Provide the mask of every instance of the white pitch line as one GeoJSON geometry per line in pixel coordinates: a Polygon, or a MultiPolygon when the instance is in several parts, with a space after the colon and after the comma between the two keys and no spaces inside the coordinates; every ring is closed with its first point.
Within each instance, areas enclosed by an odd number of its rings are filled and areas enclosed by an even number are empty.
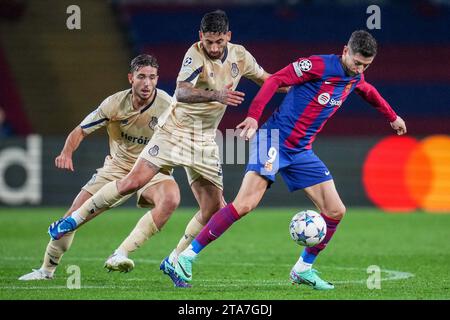
{"type": "MultiPolygon", "coordinates": [[[[56,290],[60,289],[67,290],[72,290],[76,292],[79,289],[68,289],[67,286],[41,286],[43,287],[37,286],[28,287],[12,286],[0,286],[1,289],[22,290],[56,290]]],[[[130,287],[126,286],[84,286],[82,285],[80,289],[123,289],[130,290],[130,287]]]]}
{"type": "MultiPolygon", "coordinates": [[[[242,286],[243,284],[253,286],[264,286],[283,285],[290,284],[289,279],[258,280],[238,279],[227,279],[225,283],[221,283],[216,279],[200,279],[195,281],[205,287],[225,287],[242,286]],[[215,284],[208,284],[213,282],[215,284]]],[[[393,281],[407,279],[415,276],[414,274],[407,272],[384,269],[380,269],[381,273],[385,273],[387,275],[379,280],[384,281],[393,281]]],[[[67,289],[66,286],[49,286],[42,287],[38,286],[32,287],[10,286],[0,286],[3,289],[25,290],[52,289],[67,289]]],[[[130,288],[126,286],[82,286],[82,289],[99,289],[103,288],[108,289],[125,289],[129,290],[130,288]]],[[[333,266],[328,265],[321,268],[330,269],[334,269],[358,271],[362,271],[367,272],[365,268],[333,266]]],[[[37,258],[31,257],[1,257],[0,262],[1,260],[18,261],[30,261],[34,260],[38,261],[37,258]]],[[[361,280],[342,280],[332,281],[336,284],[364,284],[368,280],[365,279],[361,280]]],[[[66,260],[89,261],[103,261],[105,260],[97,257],[72,257],[66,260]]],[[[261,263],[243,262],[237,262],[235,263],[228,263],[228,265],[241,266],[261,266],[261,263]]],[[[135,259],[135,262],[153,264],[159,264],[160,260],[146,259],[135,259]]],[[[128,278],[121,281],[133,282],[148,281],[148,279],[140,278],[128,278]]],[[[264,266],[291,267],[291,265],[283,264],[268,264],[264,263],[264,266]]],[[[223,265],[220,263],[208,262],[208,264],[219,265],[223,265]]],[[[12,279],[9,277],[0,277],[0,279],[12,279]]]]}
{"type": "MultiPolygon", "coordinates": [[[[69,261],[72,263],[75,261],[102,261],[102,262],[106,261],[107,257],[103,258],[95,257],[69,257],[64,260],[65,261],[69,261]]],[[[34,261],[39,262],[42,257],[0,257],[0,263],[2,260],[9,261],[34,261]]],[[[137,258],[139,259],[134,259],[135,262],[149,264],[160,264],[162,259],[161,260],[147,259],[137,258]]]]}
{"type": "MultiPolygon", "coordinates": [[[[286,286],[290,285],[290,281],[288,279],[284,280],[260,280],[238,279],[227,279],[225,284],[216,279],[200,279],[195,282],[202,287],[225,287],[252,286],[258,287],[263,286],[286,286]]],[[[406,272],[391,270],[381,270],[381,272],[388,273],[387,277],[380,278],[381,281],[392,281],[405,279],[414,277],[414,274],[406,272]]],[[[1,289],[24,290],[56,290],[61,289],[66,290],[68,287],[60,285],[61,286],[34,286],[30,287],[26,286],[0,286],[1,289]]],[[[100,286],[82,285],[80,289],[123,289],[130,290],[130,286],[116,286],[104,285],[100,286]]],[[[336,284],[362,284],[366,283],[366,280],[347,280],[339,281],[332,281],[336,284]]],[[[121,280],[127,282],[148,282],[148,279],[138,278],[132,278],[121,280]]],[[[363,270],[358,268],[345,268],[348,269],[363,270]]]]}

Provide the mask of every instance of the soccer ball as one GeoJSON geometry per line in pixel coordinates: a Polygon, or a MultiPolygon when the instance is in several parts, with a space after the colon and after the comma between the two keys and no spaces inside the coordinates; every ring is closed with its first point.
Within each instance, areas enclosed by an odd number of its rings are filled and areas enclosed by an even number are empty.
{"type": "Polygon", "coordinates": [[[325,221],[322,216],[318,213],[312,210],[306,210],[297,213],[293,217],[290,223],[289,227],[289,231],[292,239],[298,244],[309,247],[314,246],[318,244],[324,240],[326,233],[327,226],[325,221]]]}

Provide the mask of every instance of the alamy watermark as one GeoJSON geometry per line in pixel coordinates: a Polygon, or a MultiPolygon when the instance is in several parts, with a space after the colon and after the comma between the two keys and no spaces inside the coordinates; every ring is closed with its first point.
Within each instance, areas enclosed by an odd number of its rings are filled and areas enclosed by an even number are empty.
{"type": "Polygon", "coordinates": [[[201,121],[197,121],[193,127],[194,128],[192,132],[171,131],[170,133],[163,127],[160,137],[159,133],[155,135],[156,139],[150,139],[146,148],[148,153],[151,157],[160,158],[185,166],[203,165],[220,167],[223,164],[247,164],[260,166],[260,175],[274,175],[278,171],[279,165],[279,154],[280,134],[279,129],[259,129],[255,135],[251,138],[248,144],[241,136],[242,129],[226,129],[225,134],[219,130],[202,130],[201,121]],[[162,141],[158,140],[161,136],[165,137],[162,141]]]}
{"type": "Polygon", "coordinates": [[[377,289],[381,289],[381,268],[377,265],[371,265],[367,267],[367,272],[369,275],[366,282],[367,288],[370,290],[377,289]]]}
{"type": "Polygon", "coordinates": [[[68,289],[81,289],[81,270],[79,266],[75,265],[69,265],[66,271],[69,275],[66,282],[66,285],[68,289]]]}
{"type": "Polygon", "coordinates": [[[379,6],[377,5],[371,5],[367,7],[366,13],[371,15],[367,18],[366,25],[369,30],[377,29],[381,29],[381,10],[379,6]]]}
{"type": "Polygon", "coordinates": [[[71,5],[67,7],[66,12],[69,15],[66,20],[66,25],[67,29],[72,30],[80,30],[81,28],[81,10],[79,6],[77,5],[71,5]]]}

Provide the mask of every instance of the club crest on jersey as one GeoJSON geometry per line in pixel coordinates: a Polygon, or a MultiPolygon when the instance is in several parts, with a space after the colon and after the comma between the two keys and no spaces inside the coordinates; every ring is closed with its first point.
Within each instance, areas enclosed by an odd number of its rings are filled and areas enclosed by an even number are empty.
{"type": "Polygon", "coordinates": [[[234,79],[235,78],[237,77],[239,73],[239,69],[236,63],[232,63],[231,68],[231,75],[234,79]]]}
{"type": "Polygon", "coordinates": [[[190,57],[186,57],[183,63],[183,66],[187,66],[191,64],[192,62],[192,58],[190,57]]]}
{"type": "Polygon", "coordinates": [[[351,88],[353,84],[352,82],[351,82],[347,84],[344,89],[344,93],[347,93],[351,88]]]}
{"type": "Polygon", "coordinates": [[[149,126],[153,131],[155,128],[158,124],[158,118],[156,117],[152,117],[149,123],[149,126]]]}
{"type": "Polygon", "coordinates": [[[158,145],[154,145],[153,147],[148,150],[149,155],[153,157],[157,156],[159,152],[159,147],[158,145]]]}
{"type": "Polygon", "coordinates": [[[324,105],[326,105],[330,100],[330,94],[328,93],[323,93],[319,95],[317,99],[319,103],[319,104],[324,105]]]}
{"type": "Polygon", "coordinates": [[[268,161],[266,161],[264,165],[264,169],[269,172],[273,170],[273,166],[272,162],[268,161]]]}

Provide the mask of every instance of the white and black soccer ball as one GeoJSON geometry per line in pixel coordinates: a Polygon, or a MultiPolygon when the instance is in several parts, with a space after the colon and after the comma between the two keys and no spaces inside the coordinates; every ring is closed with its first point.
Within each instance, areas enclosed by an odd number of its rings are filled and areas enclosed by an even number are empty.
{"type": "Polygon", "coordinates": [[[326,234],[327,228],[326,223],[322,216],[318,213],[312,210],[307,210],[296,213],[293,217],[290,223],[289,228],[289,232],[292,238],[296,243],[300,245],[309,247],[314,246],[318,244],[324,240],[326,234]]]}

